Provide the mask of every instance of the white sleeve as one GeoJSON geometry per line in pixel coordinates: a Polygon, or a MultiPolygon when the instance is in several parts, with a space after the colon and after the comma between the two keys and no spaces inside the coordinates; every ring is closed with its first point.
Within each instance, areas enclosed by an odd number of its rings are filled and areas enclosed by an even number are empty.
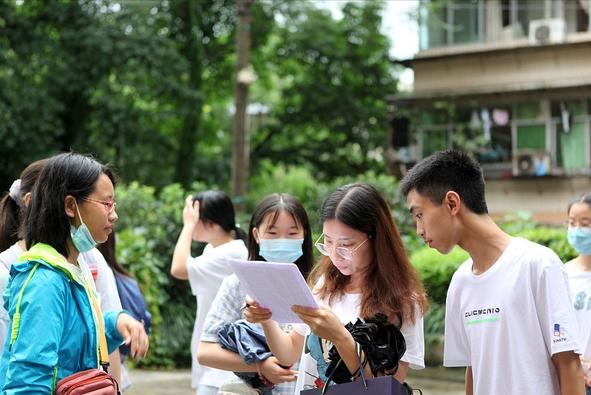
{"type": "Polygon", "coordinates": [[[241,259],[246,259],[248,252],[242,241],[238,243],[234,241],[214,249],[209,243],[205,248],[201,256],[188,258],[186,264],[189,282],[193,296],[205,291],[211,293],[216,292],[224,279],[234,272],[228,262],[228,258],[241,259]]]}
{"type": "Polygon", "coordinates": [[[308,325],[301,323],[294,323],[296,324],[292,324],[292,329],[297,333],[302,336],[306,336],[310,334],[312,332],[311,331],[308,325]]]}
{"type": "Polygon", "coordinates": [[[567,274],[557,256],[556,261],[543,268],[539,279],[537,292],[535,296],[539,320],[546,346],[550,355],[566,351],[574,351],[580,354],[580,350],[577,338],[578,329],[569,290],[567,274]]]}
{"type": "Polygon", "coordinates": [[[97,249],[93,256],[93,257],[97,266],[97,276],[95,282],[97,291],[101,298],[101,309],[103,312],[110,311],[120,311],[122,308],[118,293],[114,275],[112,270],[108,265],[100,252],[97,249]]]}
{"type": "Polygon", "coordinates": [[[444,341],[444,360],[443,365],[447,367],[458,367],[471,366],[471,361],[470,350],[464,326],[464,320],[457,308],[458,304],[455,297],[454,277],[451,281],[446,300],[445,328],[444,341]]]}
{"type": "Polygon", "coordinates": [[[416,306],[415,311],[415,322],[413,323],[407,320],[401,327],[401,333],[403,334],[406,344],[406,351],[401,360],[408,363],[410,368],[417,370],[425,368],[424,359],[424,341],[423,318],[421,311],[420,306],[416,306]]]}
{"type": "Polygon", "coordinates": [[[207,342],[211,342],[218,343],[217,333],[226,324],[237,321],[242,318],[242,314],[241,307],[244,303],[246,296],[236,276],[233,275],[226,278],[222,283],[207,315],[204,322],[203,329],[200,340],[207,342]]]}

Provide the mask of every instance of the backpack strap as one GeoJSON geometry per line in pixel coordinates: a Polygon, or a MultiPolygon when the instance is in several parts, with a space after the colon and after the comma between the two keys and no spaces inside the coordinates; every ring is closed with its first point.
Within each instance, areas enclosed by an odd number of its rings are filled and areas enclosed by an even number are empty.
{"type": "Polygon", "coordinates": [[[12,345],[16,339],[18,335],[20,328],[20,320],[21,316],[20,311],[20,307],[22,299],[25,289],[32,277],[37,268],[39,267],[40,263],[36,263],[30,272],[25,281],[19,293],[17,301],[16,310],[13,318],[11,335],[9,345],[9,350],[11,349],[12,345]]]}

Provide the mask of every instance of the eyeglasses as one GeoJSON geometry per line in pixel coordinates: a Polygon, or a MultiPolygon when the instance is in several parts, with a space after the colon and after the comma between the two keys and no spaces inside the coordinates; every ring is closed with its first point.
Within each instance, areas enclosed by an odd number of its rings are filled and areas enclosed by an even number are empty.
{"type": "Polygon", "coordinates": [[[83,200],[91,202],[98,203],[104,205],[107,209],[109,214],[113,212],[114,212],[115,209],[117,204],[114,200],[106,201],[99,200],[88,198],[84,198],[83,200]]]}
{"type": "Polygon", "coordinates": [[[325,235],[321,234],[321,235],[318,239],[314,244],[318,250],[321,254],[326,256],[330,256],[330,251],[333,250],[345,260],[352,260],[355,250],[356,251],[372,237],[370,236],[362,242],[356,247],[352,249],[345,247],[329,247],[324,244],[318,241],[325,235]]]}

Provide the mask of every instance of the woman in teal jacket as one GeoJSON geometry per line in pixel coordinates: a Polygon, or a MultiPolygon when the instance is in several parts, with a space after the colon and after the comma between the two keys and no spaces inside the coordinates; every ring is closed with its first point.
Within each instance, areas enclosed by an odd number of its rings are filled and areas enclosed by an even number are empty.
{"type": "MultiPolygon", "coordinates": [[[[68,153],[51,158],[33,190],[29,207],[26,211],[22,230],[28,249],[21,257],[20,262],[12,266],[10,280],[4,295],[4,301],[10,317],[9,330],[0,368],[0,394],[53,394],[58,381],[75,372],[99,367],[99,328],[104,319],[88,277],[78,264],[79,254],[106,240],[117,218],[114,197],[114,177],[109,169],[89,157],[68,153]]],[[[143,325],[124,312],[105,312],[104,325],[110,352],[123,341],[131,345],[132,355],[139,357],[147,353],[148,341],[143,325]]]]}

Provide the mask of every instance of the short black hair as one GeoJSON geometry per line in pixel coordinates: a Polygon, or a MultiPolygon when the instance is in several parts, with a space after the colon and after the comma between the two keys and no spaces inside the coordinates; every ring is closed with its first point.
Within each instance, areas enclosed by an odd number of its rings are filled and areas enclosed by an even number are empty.
{"type": "Polygon", "coordinates": [[[110,169],[88,156],[75,153],[65,153],[51,157],[40,174],[31,194],[30,207],[26,210],[22,225],[22,233],[28,249],[38,242],[49,244],[64,256],[68,256],[67,240],[70,236],[70,222],[65,213],[65,197],[69,195],[74,197],[78,203],[87,197],[94,189],[97,181],[101,174],[106,174],[115,186],[115,178],[110,169]]]}
{"type": "Polygon", "coordinates": [[[207,190],[199,193],[193,196],[193,201],[199,201],[199,218],[205,223],[213,223],[218,225],[227,233],[233,234],[234,238],[246,241],[246,233],[241,229],[237,227],[236,223],[234,206],[229,196],[222,191],[216,190],[207,190]]]}
{"type": "Polygon", "coordinates": [[[416,190],[419,194],[427,197],[435,204],[440,205],[448,191],[454,191],[458,194],[468,209],[477,214],[487,214],[488,210],[485,198],[485,182],[480,165],[465,152],[456,150],[443,150],[435,153],[424,159],[412,167],[400,183],[401,191],[405,197],[412,190],[416,190]]]}

